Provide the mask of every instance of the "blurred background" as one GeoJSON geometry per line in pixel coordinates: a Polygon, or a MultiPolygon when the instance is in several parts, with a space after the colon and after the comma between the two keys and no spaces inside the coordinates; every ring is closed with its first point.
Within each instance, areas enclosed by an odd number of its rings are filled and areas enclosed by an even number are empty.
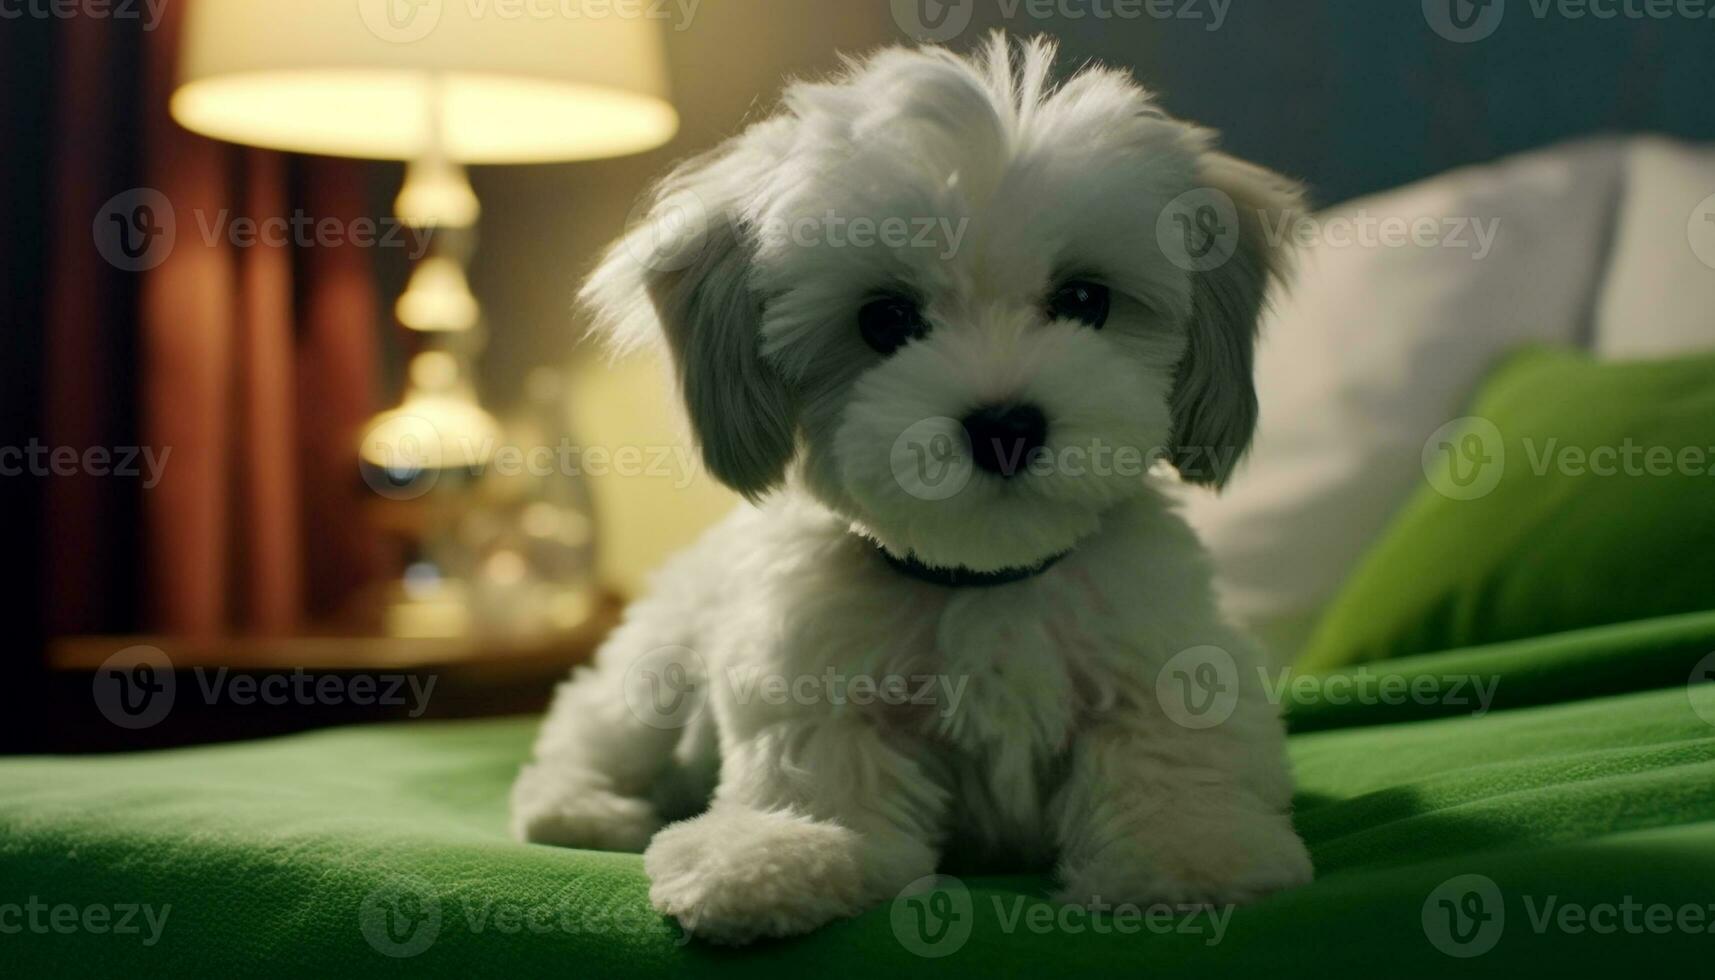
{"type": "Polygon", "coordinates": [[[1318,206],[1335,205],[1457,168],[1591,134],[1653,133],[1695,140],[1715,137],[1715,21],[1675,7],[1662,17],[1629,6],[1349,0],[1014,0],[654,0],[481,6],[464,0],[315,0],[314,17],[210,0],[7,5],[0,27],[4,298],[0,298],[0,441],[9,578],[0,682],[8,699],[6,749],[94,749],[230,738],[389,714],[363,705],[287,705],[264,711],[206,702],[144,732],[103,723],[90,678],[113,662],[250,672],[411,670],[441,678],[437,714],[534,709],[551,680],[586,653],[653,566],[735,502],[697,470],[653,359],[612,362],[583,342],[573,293],[599,251],[617,236],[650,180],[769,110],[785,79],[837,71],[841,57],[918,37],[970,49],[991,29],[1058,36],[1067,68],[1092,59],[1132,69],[1170,111],[1221,130],[1227,150],[1304,180],[1318,206]],[[270,113],[317,113],[263,85],[221,108],[207,84],[246,74],[271,84],[286,67],[343,68],[341,56],[416,71],[409,59],[512,66],[585,97],[609,83],[640,101],[614,116],[558,117],[551,99],[495,127],[546,139],[500,160],[462,151],[458,95],[447,95],[440,143],[365,144],[388,127],[388,102],[329,154],[303,129],[269,129],[270,113]],[[412,426],[427,416],[471,446],[520,449],[525,465],[427,450],[412,426]],[[561,125],[599,136],[642,118],[652,125],[610,145],[552,145],[561,125]],[[414,225],[399,194],[410,164],[426,216],[414,225]],[[271,218],[292,230],[270,242],[245,232],[271,218]],[[552,449],[550,473],[528,463],[537,449],[552,449]]]}

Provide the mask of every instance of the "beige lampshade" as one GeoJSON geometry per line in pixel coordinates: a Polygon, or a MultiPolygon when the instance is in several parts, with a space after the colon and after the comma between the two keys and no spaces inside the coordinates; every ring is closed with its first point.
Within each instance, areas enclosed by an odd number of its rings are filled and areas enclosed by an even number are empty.
{"type": "Polygon", "coordinates": [[[513,163],[600,158],[641,151],[665,143],[677,129],[677,116],[668,102],[662,21],[643,15],[649,4],[533,2],[529,0],[193,0],[185,21],[180,84],[171,101],[172,116],[192,131],[231,141],[276,149],[367,158],[415,160],[427,151],[438,128],[445,155],[461,163],[513,163]]]}

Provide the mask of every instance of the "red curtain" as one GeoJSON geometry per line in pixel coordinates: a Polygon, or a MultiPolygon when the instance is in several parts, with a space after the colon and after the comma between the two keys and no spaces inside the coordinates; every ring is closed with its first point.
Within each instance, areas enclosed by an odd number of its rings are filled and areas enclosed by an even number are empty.
{"type": "Polygon", "coordinates": [[[47,441],[56,446],[146,447],[165,460],[157,485],[82,474],[57,484],[47,504],[47,618],[50,635],[131,630],[204,637],[243,632],[282,634],[304,630],[342,609],[357,586],[382,574],[386,562],[379,537],[365,526],[354,448],[362,425],[379,406],[377,304],[370,254],[352,246],[244,243],[225,233],[232,219],[306,216],[348,222],[368,214],[365,166],[351,161],[294,158],[207,140],[179,128],[167,114],[183,5],[176,3],[156,30],[121,32],[105,19],[66,20],[59,55],[46,361],[47,441]],[[156,190],[167,200],[177,236],[164,261],[144,271],[117,270],[95,247],[92,224],[113,196],[140,187],[156,190]],[[135,103],[115,98],[115,92],[136,92],[135,103]]]}

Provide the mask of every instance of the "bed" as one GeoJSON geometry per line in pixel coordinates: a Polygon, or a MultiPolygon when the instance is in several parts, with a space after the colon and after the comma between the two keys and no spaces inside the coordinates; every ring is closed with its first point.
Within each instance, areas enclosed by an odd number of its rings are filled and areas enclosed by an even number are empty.
{"type": "Polygon", "coordinates": [[[506,836],[506,791],[533,733],[534,718],[350,728],[249,743],[128,756],[0,761],[0,945],[14,975],[180,974],[717,976],[898,976],[964,972],[1220,976],[1439,975],[1457,968],[1488,974],[1703,971],[1715,943],[1715,684],[1695,682],[1715,670],[1715,612],[1674,616],[1277,679],[1293,726],[1292,755],[1300,785],[1295,818],[1319,869],[1314,884],[1229,913],[1068,915],[1045,901],[1046,878],[957,876],[804,938],[733,951],[691,942],[649,908],[640,857],[517,845],[506,836]],[[114,909],[100,931],[53,909],[104,904],[114,909]],[[1391,705],[1384,691],[1434,692],[1391,705]]]}

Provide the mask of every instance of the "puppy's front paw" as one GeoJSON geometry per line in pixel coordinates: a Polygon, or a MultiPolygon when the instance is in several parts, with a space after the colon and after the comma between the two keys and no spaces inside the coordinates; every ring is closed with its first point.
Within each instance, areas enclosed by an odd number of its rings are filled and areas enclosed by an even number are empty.
{"type": "Polygon", "coordinates": [[[657,910],[675,917],[691,934],[718,943],[740,945],[760,937],[797,935],[861,910],[863,877],[859,857],[861,837],[845,827],[785,812],[765,812],[734,805],[718,805],[702,816],[671,825],[658,833],[644,855],[645,869],[651,881],[650,898],[657,910]]]}
{"type": "Polygon", "coordinates": [[[525,767],[513,788],[511,804],[511,836],[520,841],[586,849],[634,852],[642,851],[662,823],[648,801],[619,795],[606,788],[605,781],[598,777],[564,773],[535,765],[525,767]]]}
{"type": "Polygon", "coordinates": [[[1097,899],[1109,904],[1225,906],[1250,903],[1273,892],[1306,884],[1314,877],[1309,853],[1286,815],[1243,812],[1212,818],[1208,815],[1154,828],[1150,837],[1124,838],[1109,844],[1084,863],[1063,870],[1064,887],[1057,897],[1062,902],[1086,905],[1097,899]]]}

